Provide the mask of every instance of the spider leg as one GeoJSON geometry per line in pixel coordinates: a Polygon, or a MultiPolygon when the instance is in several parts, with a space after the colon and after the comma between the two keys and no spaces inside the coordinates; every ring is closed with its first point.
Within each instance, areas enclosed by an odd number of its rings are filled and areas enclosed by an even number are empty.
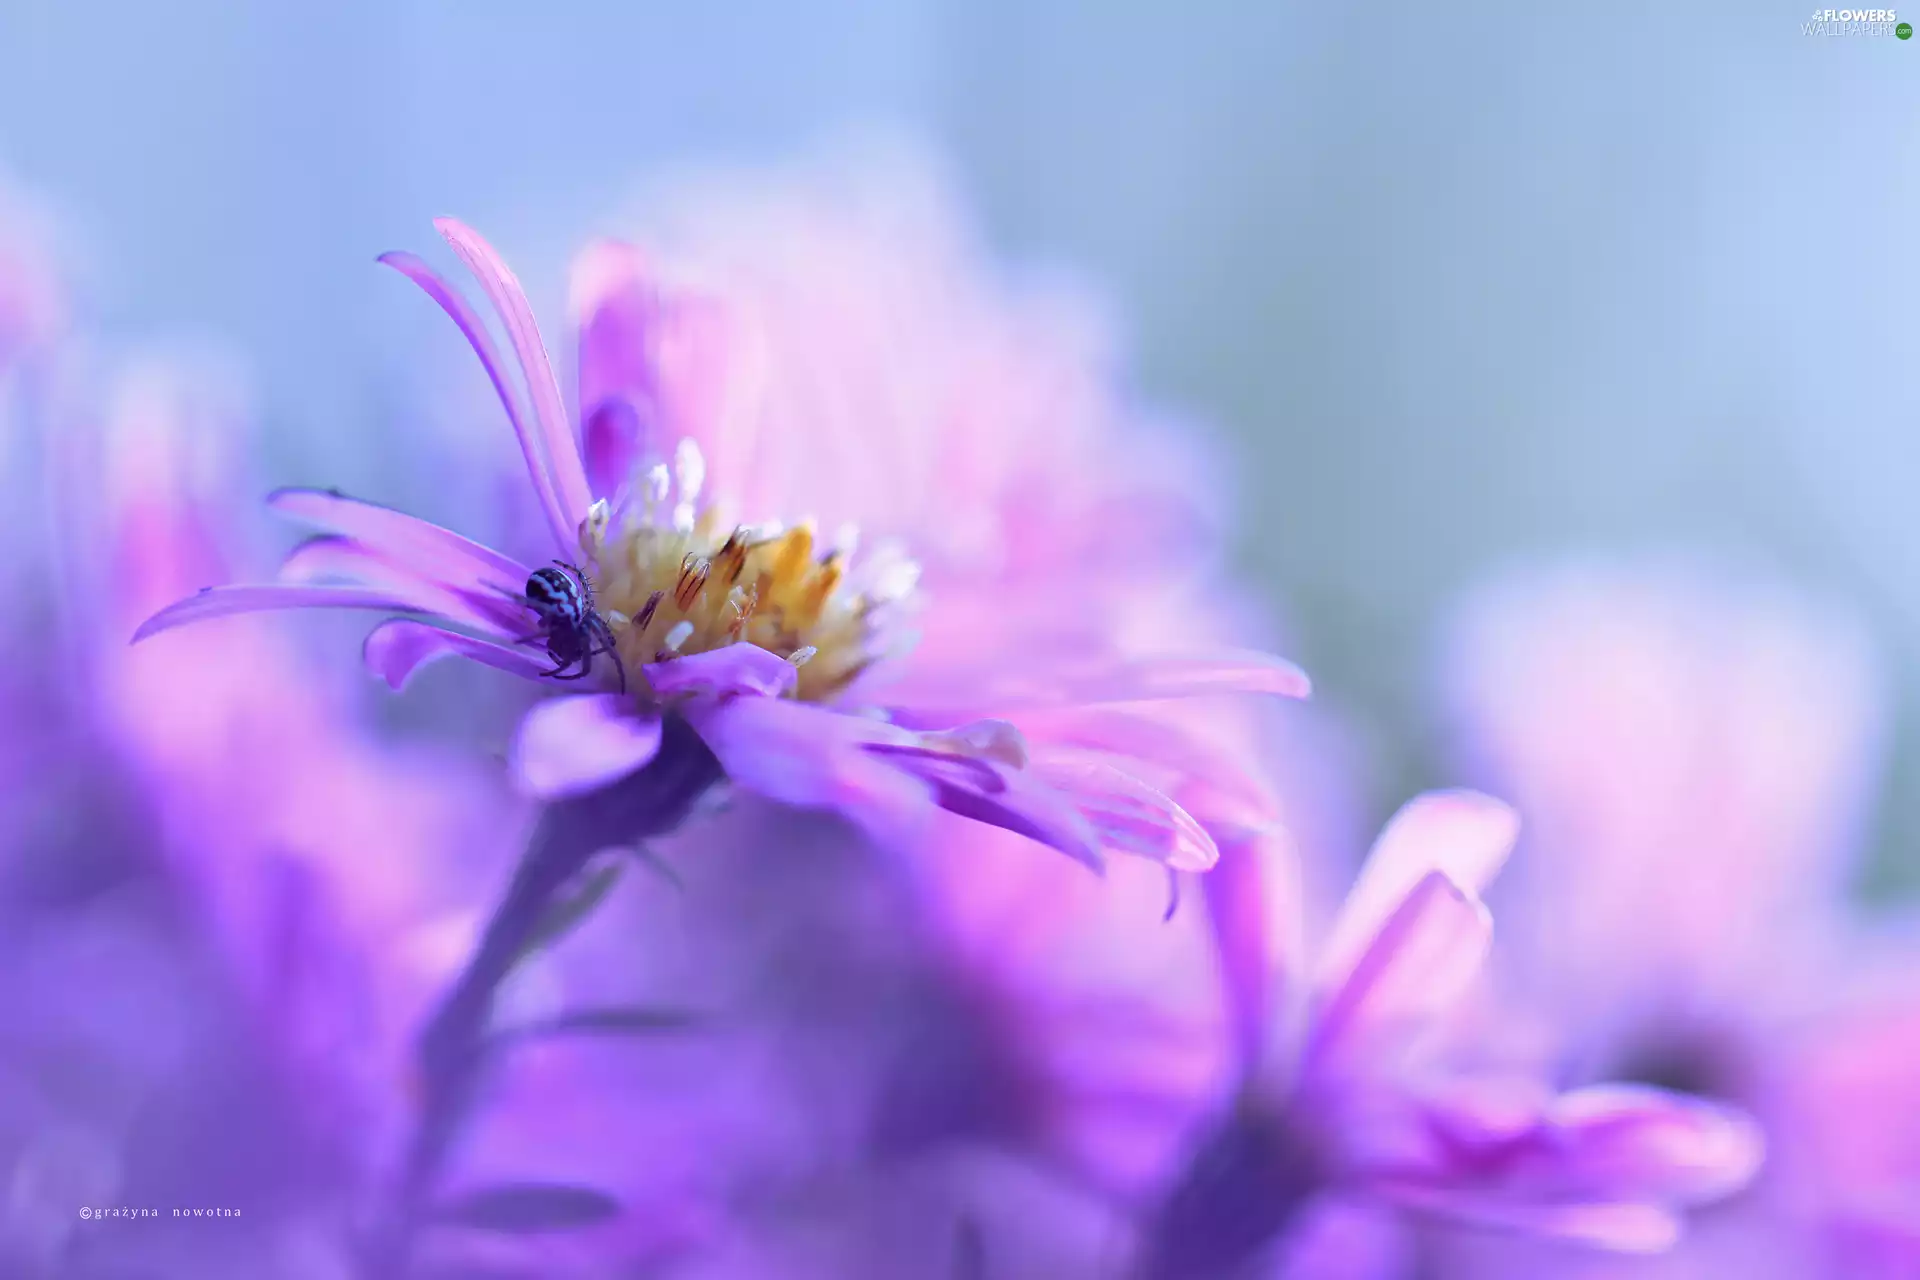
{"type": "Polygon", "coordinates": [[[616,638],[609,623],[596,612],[590,615],[589,629],[597,647],[589,648],[589,653],[604,653],[614,661],[618,675],[621,692],[627,692],[627,681],[623,662],[618,651],[616,638]]]}

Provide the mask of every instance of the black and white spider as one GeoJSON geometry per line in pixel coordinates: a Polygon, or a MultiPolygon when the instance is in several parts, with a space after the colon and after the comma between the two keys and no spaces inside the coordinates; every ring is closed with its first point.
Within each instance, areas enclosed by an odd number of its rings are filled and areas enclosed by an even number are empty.
{"type": "Polygon", "coordinates": [[[627,687],[625,672],[610,625],[597,609],[590,581],[579,566],[556,560],[553,565],[534,570],[517,598],[537,615],[539,627],[523,639],[544,639],[549,657],[557,664],[543,675],[565,680],[582,679],[591,673],[593,657],[603,653],[613,658],[623,693],[627,687]]]}

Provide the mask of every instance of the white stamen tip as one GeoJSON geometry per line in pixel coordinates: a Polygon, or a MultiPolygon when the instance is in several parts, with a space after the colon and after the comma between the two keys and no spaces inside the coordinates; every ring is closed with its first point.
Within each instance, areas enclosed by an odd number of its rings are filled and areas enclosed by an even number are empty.
{"type": "Polygon", "coordinates": [[[852,523],[842,524],[836,534],[833,545],[834,549],[844,557],[851,558],[857,550],[859,542],[859,527],[852,523]]]}
{"type": "Polygon", "coordinates": [[[695,510],[691,503],[683,501],[677,504],[673,512],[672,522],[675,532],[685,535],[692,532],[695,525],[695,510]]]}
{"type": "Polygon", "coordinates": [[[802,667],[818,653],[816,646],[807,645],[796,650],[788,657],[787,661],[796,668],[802,667]]]}
{"type": "Polygon", "coordinates": [[[582,549],[592,554],[597,554],[611,520],[611,507],[605,498],[595,501],[589,508],[579,527],[578,535],[582,549]]]}
{"type": "Polygon", "coordinates": [[[694,626],[691,621],[683,619],[670,628],[663,639],[663,650],[670,653],[677,652],[693,634],[694,626]]]}
{"type": "Polygon", "coordinates": [[[646,496],[650,503],[657,504],[665,500],[671,487],[671,476],[665,463],[656,463],[647,470],[644,487],[646,496]]]}

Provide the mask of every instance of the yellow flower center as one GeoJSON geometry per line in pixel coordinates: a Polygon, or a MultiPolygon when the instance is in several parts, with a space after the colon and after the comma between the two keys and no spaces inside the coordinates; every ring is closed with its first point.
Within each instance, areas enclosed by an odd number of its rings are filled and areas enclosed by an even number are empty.
{"type": "Polygon", "coordinates": [[[902,559],[857,585],[850,581],[851,546],[819,548],[810,522],[781,531],[732,524],[713,506],[695,509],[703,472],[697,449],[687,440],[676,453],[677,496],[662,464],[645,469],[617,527],[613,510],[605,500],[596,503],[580,528],[581,547],[590,565],[596,604],[614,636],[620,658],[628,670],[745,641],[787,659],[797,667],[797,697],[813,702],[831,699],[880,658],[883,615],[910,596],[917,570],[902,559]]]}

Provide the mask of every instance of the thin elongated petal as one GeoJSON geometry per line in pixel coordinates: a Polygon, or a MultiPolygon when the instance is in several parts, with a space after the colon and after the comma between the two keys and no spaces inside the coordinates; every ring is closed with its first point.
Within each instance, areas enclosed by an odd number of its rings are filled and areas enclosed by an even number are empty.
{"type": "Polygon", "coordinates": [[[478,233],[453,218],[435,219],[435,226],[481,284],[501,316],[520,362],[557,501],[568,519],[568,535],[562,546],[572,545],[575,526],[592,501],[578,449],[555,373],[522,287],[511,269],[478,233]]]}
{"type": "Polygon", "coordinates": [[[158,611],[139,626],[132,639],[136,642],[187,624],[235,614],[306,608],[370,609],[385,612],[404,613],[414,611],[414,604],[391,593],[343,587],[244,585],[208,588],[158,611]]]}
{"type": "Polygon", "coordinates": [[[417,671],[441,658],[455,656],[467,658],[526,679],[538,679],[547,668],[537,657],[526,650],[452,630],[421,619],[401,618],[387,620],[372,630],[363,644],[363,660],[368,669],[399,691],[417,671]]]}
{"type": "Polygon", "coordinates": [[[277,512],[378,549],[426,577],[450,584],[471,584],[517,591],[524,585],[530,570],[518,561],[442,527],[408,513],[327,490],[285,488],[268,495],[267,504],[277,512]]]}
{"type": "Polygon", "coordinates": [[[1393,1049],[1425,1028],[1432,1017],[1454,1001],[1480,969],[1491,941],[1491,921],[1483,905],[1440,871],[1427,873],[1403,898],[1352,965],[1319,988],[1319,1007],[1307,1055],[1307,1069],[1330,1075],[1346,1069],[1364,1071],[1371,1065],[1390,1066],[1393,1049]]]}
{"type": "Polygon", "coordinates": [[[511,752],[511,766],[516,782],[525,793],[537,799],[551,801],[595,790],[630,774],[652,760],[659,750],[663,730],[657,718],[641,716],[631,698],[615,694],[595,694],[552,699],[535,705],[522,720],[511,752]]]}
{"type": "Polygon", "coordinates": [[[1508,805],[1471,791],[1444,791],[1420,796],[1403,806],[1382,831],[1340,913],[1319,963],[1322,983],[1337,983],[1412,889],[1429,872],[1440,871],[1465,892],[1478,897],[1504,863],[1518,835],[1519,819],[1508,805]]]}
{"type": "Polygon", "coordinates": [[[643,671],[655,692],[664,697],[692,694],[717,696],[750,695],[779,698],[791,690],[797,678],[797,670],[783,658],[753,644],[741,642],[713,650],[646,666],[643,671]]]}
{"type": "Polygon", "coordinates": [[[576,517],[569,519],[548,463],[541,438],[524,415],[483,321],[466,300],[418,256],[401,250],[382,255],[379,261],[405,274],[439,304],[465,336],[486,370],[518,439],[534,491],[559,546],[566,551],[577,541],[576,517]]]}
{"type": "Polygon", "coordinates": [[[1207,871],[1218,861],[1219,851],[1208,832],[1172,799],[1114,766],[1085,755],[1054,750],[1035,755],[1032,768],[1037,776],[1069,797],[1110,848],[1159,860],[1177,871],[1207,871]]]}
{"type": "Polygon", "coordinates": [[[282,563],[279,575],[281,582],[298,585],[342,584],[386,592],[413,602],[412,609],[443,617],[462,626],[503,639],[527,627],[526,611],[498,591],[479,593],[425,578],[379,551],[345,537],[324,534],[299,545],[282,563]]]}

